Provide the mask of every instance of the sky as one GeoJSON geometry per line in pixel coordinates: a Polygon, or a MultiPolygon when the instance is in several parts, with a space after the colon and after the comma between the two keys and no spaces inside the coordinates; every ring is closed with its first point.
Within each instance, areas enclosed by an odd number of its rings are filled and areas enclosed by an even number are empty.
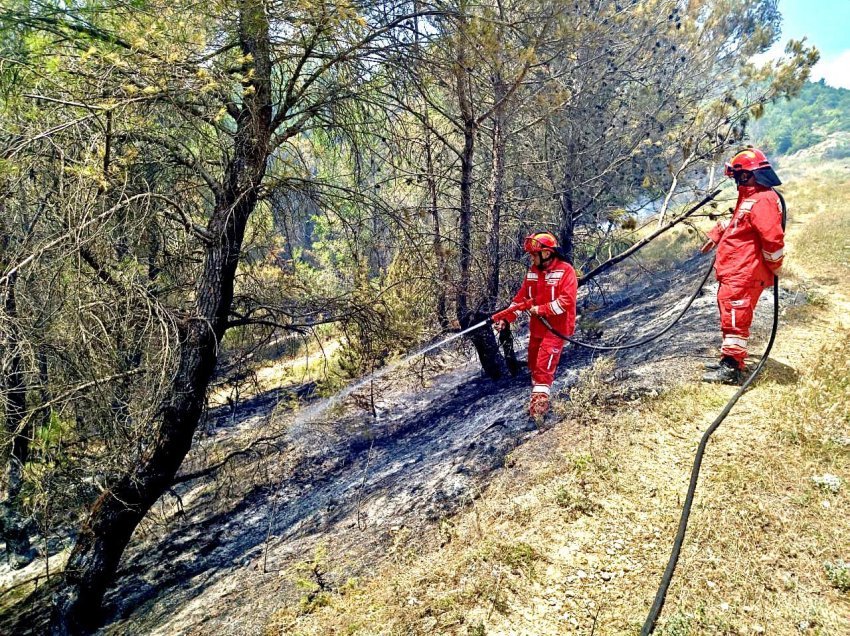
{"type": "Polygon", "coordinates": [[[782,55],[785,45],[789,39],[800,39],[805,36],[810,44],[814,44],[822,54],[820,60],[812,71],[811,80],[816,81],[822,78],[831,86],[850,89],[850,0],[779,0],[779,8],[782,15],[782,33],[777,43],[763,56],[769,60],[782,55]]]}

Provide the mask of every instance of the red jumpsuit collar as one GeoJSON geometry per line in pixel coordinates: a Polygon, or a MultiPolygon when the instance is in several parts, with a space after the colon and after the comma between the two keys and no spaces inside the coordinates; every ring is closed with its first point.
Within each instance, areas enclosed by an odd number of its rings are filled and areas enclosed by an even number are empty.
{"type": "Polygon", "coordinates": [[[758,184],[751,186],[739,186],[737,187],[740,198],[745,198],[753,195],[759,192],[770,190],[770,188],[758,184]]]}

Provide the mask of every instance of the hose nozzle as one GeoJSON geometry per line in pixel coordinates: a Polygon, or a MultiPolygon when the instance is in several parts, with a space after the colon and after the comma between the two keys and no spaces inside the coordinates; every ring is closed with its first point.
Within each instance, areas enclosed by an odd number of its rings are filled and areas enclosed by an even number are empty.
{"type": "Polygon", "coordinates": [[[530,309],[533,305],[533,299],[528,299],[521,302],[512,304],[506,308],[492,315],[488,321],[493,323],[505,320],[509,322],[513,321],[518,313],[530,309]]]}

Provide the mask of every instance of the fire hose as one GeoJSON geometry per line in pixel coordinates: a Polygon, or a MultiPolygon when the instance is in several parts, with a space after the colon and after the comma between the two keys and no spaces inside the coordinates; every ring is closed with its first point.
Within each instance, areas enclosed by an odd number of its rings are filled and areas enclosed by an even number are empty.
{"type": "MultiPolygon", "coordinates": [[[[779,319],[779,277],[774,273],[773,290],[773,322],[769,340],[758,364],[736,393],[731,398],[717,417],[705,431],[700,441],[693,464],[688,488],[672,550],[653,603],[641,631],[641,636],[648,636],[652,634],[663,607],[681,551],[699,476],[702,460],[709,438],[727,416],[739,399],[764,368],[776,337],[779,319]]],[[[786,225],[787,207],[783,196],[777,191],[781,206],[783,231],[786,225]]]]}
{"type": "MultiPolygon", "coordinates": [[[[773,322],[769,339],[765,349],[757,365],[702,435],[693,463],[688,487],[671,553],[664,571],[654,600],[641,631],[641,636],[649,636],[654,632],[657,621],[661,613],[682,549],[695,494],[702,462],[709,439],[728,415],[737,402],[755,380],[765,366],[777,335],[779,318],[779,277],[774,273],[773,288],[773,322]]],[[[557,331],[545,317],[533,314],[551,333],[578,346],[599,350],[619,350],[637,347],[659,338],[682,318],[702,289],[714,264],[713,258],[712,265],[684,307],[671,323],[660,332],[636,342],[618,346],[594,345],[577,341],[557,331]]],[[[783,196],[774,190],[779,197],[782,214],[782,226],[784,231],[787,217],[787,206],[783,196]]]]}
{"type": "MultiPolygon", "coordinates": [[[[707,281],[713,269],[715,260],[713,257],[711,262],[698,286],[675,318],[659,332],[638,341],[621,345],[611,345],[593,344],[579,341],[556,331],[545,317],[535,315],[551,333],[577,346],[593,350],[604,351],[616,351],[639,347],[661,337],[665,334],[682,319],[700,293],[707,281]]],[[[491,317],[490,322],[498,322],[517,312],[529,310],[533,303],[530,299],[511,305],[497,312],[491,317]]],[[[722,190],[717,189],[692,207],[678,219],[680,221],[689,216],[714,199],[722,190]]],[[[500,334],[500,341],[507,352],[507,343],[512,342],[512,338],[509,333],[503,337],[500,334]]]]}
{"type": "Polygon", "coordinates": [[[615,351],[636,348],[653,341],[659,338],[665,334],[682,319],[693,303],[701,293],[713,269],[716,258],[713,257],[710,264],[696,289],[688,299],[685,305],[669,324],[660,331],[652,335],[637,341],[621,345],[598,345],[579,341],[561,334],[556,331],[545,317],[537,316],[548,330],[571,343],[577,346],[589,349],[603,351],[615,351]]]}
{"type": "MultiPolygon", "coordinates": [[[[547,318],[536,314],[532,317],[539,320],[551,333],[568,342],[579,347],[601,351],[616,351],[640,347],[663,336],[683,318],[701,292],[714,268],[715,257],[713,257],[709,266],[700,282],[683,307],[670,323],[666,325],[663,329],[652,335],[634,342],[621,345],[600,345],[579,341],[556,330],[547,318]]],[[[504,314],[515,311],[525,311],[531,307],[531,300],[521,303],[515,304],[493,315],[491,322],[498,322],[504,314]]]]}

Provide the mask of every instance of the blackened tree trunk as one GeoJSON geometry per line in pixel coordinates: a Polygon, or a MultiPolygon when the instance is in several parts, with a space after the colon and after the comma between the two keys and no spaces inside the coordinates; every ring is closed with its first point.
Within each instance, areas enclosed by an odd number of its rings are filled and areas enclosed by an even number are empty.
{"type": "MultiPolygon", "coordinates": [[[[472,233],[473,214],[472,209],[472,196],[475,136],[478,129],[470,92],[470,80],[466,57],[465,44],[461,37],[458,44],[458,51],[455,69],[456,87],[463,127],[464,146],[460,156],[461,166],[459,219],[459,276],[457,296],[457,316],[461,327],[466,328],[486,318],[487,312],[472,310],[470,300],[471,295],[472,233]]],[[[501,377],[506,371],[504,360],[499,353],[499,347],[492,330],[485,326],[470,333],[470,338],[475,348],[484,372],[493,379],[501,377]]]]}
{"type": "Polygon", "coordinates": [[[24,356],[22,351],[15,291],[17,275],[13,273],[9,278],[5,287],[3,308],[8,332],[3,335],[3,347],[8,353],[2,381],[2,392],[5,399],[5,428],[11,442],[11,449],[6,468],[7,487],[4,500],[0,506],[0,530],[6,542],[6,555],[13,568],[22,567],[32,561],[34,554],[30,544],[27,525],[21,513],[20,496],[23,484],[23,470],[29,456],[29,445],[32,434],[31,420],[26,417],[26,397],[27,391],[24,356]]]}
{"type": "Polygon", "coordinates": [[[237,119],[232,154],[206,230],[211,238],[206,247],[203,265],[197,281],[194,314],[181,325],[179,363],[168,394],[160,405],[156,433],[147,450],[135,467],[106,489],[93,506],[88,519],[81,530],[67,564],[52,616],[52,634],[77,634],[89,632],[99,622],[99,610],[107,586],[114,578],[121,556],[138,524],[153,504],[170,485],[189,448],[204,407],[207,388],[215,367],[218,347],[226,329],[234,291],[234,281],[247,222],[256,205],[258,187],[265,173],[271,138],[271,114],[269,24],[260,0],[247,0],[241,6],[239,17],[239,35],[242,52],[253,60],[253,74],[245,83],[244,104],[237,119]]]}
{"type": "Polygon", "coordinates": [[[562,254],[567,258],[570,263],[574,263],[574,253],[575,249],[574,240],[574,228],[575,220],[574,213],[574,205],[570,187],[565,179],[563,190],[559,198],[560,210],[560,233],[559,240],[562,254]]]}
{"type": "MultiPolygon", "coordinates": [[[[449,277],[442,235],[438,196],[438,183],[434,155],[434,142],[432,132],[427,99],[422,110],[425,157],[425,171],[428,194],[428,206],[433,225],[433,236],[432,243],[433,255],[437,276],[435,293],[436,297],[436,313],[440,326],[444,329],[448,329],[450,325],[448,314],[447,297],[449,286],[449,277]]],[[[416,59],[420,59],[420,23],[419,19],[420,3],[414,0],[414,44],[416,59]]]]}
{"type": "Polygon", "coordinates": [[[462,325],[468,322],[470,301],[471,285],[470,273],[472,258],[472,197],[474,146],[476,129],[475,120],[470,99],[467,93],[466,80],[466,71],[463,65],[463,57],[459,56],[457,71],[457,87],[463,122],[463,133],[464,143],[461,155],[461,168],[459,214],[459,276],[457,296],[457,316],[462,325]]]}
{"type": "Polygon", "coordinates": [[[506,86],[500,74],[496,73],[493,78],[494,100],[496,107],[493,114],[491,183],[489,197],[489,214],[487,232],[487,288],[488,310],[494,310],[499,295],[500,275],[500,226],[503,203],[504,189],[505,157],[505,118],[503,106],[506,92],[506,86]]]}

